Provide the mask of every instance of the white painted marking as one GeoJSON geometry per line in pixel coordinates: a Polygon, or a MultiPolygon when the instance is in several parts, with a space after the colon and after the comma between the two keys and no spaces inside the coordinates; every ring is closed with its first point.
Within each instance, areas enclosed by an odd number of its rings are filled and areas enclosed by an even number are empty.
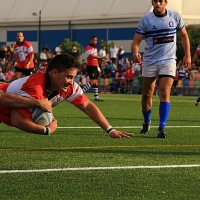
{"type": "MultiPolygon", "coordinates": [[[[58,127],[56,128],[63,129],[72,129],[76,128],[85,129],[92,129],[90,128],[96,129],[101,127],[79,127],[75,126],[77,127],[58,127]]],[[[166,126],[166,128],[200,128],[200,126],[166,126]]],[[[115,126],[114,128],[140,128],[143,126],[117,126],[119,127],[115,126]]],[[[151,128],[158,128],[158,126],[151,126],[151,128]]]]}
{"type": "Polygon", "coordinates": [[[200,164],[195,164],[191,165],[173,165],[155,166],[127,166],[109,167],[93,167],[75,168],[65,168],[51,169],[47,169],[29,170],[4,170],[0,171],[0,174],[11,173],[25,173],[42,172],[50,172],[67,171],[82,171],[99,170],[107,170],[124,169],[152,169],[169,168],[189,168],[200,167],[200,164]]]}

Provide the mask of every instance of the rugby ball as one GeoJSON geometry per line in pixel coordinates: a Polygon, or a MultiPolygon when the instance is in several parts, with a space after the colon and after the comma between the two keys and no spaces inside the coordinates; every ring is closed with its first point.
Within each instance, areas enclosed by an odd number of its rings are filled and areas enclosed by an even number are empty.
{"type": "Polygon", "coordinates": [[[48,125],[52,122],[53,118],[53,117],[52,113],[48,112],[46,112],[42,110],[39,108],[34,108],[32,112],[32,119],[34,122],[43,126],[47,126],[48,125]]]}

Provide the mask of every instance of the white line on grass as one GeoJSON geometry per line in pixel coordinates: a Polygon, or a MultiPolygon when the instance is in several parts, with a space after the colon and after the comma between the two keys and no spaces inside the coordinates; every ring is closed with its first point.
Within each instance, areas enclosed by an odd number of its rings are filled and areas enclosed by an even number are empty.
{"type": "MultiPolygon", "coordinates": [[[[65,129],[72,129],[76,128],[85,129],[93,129],[91,128],[96,129],[101,127],[79,127],[75,126],[77,127],[58,127],[56,128],[65,129]]],[[[200,126],[166,126],[166,128],[200,128],[200,126]]],[[[119,127],[115,126],[115,128],[141,128],[141,126],[117,126],[119,127]]],[[[151,128],[156,128],[159,126],[151,126],[151,128]]]]}
{"type": "Polygon", "coordinates": [[[51,169],[47,169],[29,170],[4,170],[0,171],[0,174],[11,173],[25,173],[42,172],[49,172],[66,171],[82,171],[99,170],[107,170],[124,169],[152,169],[169,168],[187,168],[200,167],[200,164],[195,164],[191,165],[173,165],[155,166],[131,166],[107,167],[93,167],[75,168],[65,168],[51,169]]]}

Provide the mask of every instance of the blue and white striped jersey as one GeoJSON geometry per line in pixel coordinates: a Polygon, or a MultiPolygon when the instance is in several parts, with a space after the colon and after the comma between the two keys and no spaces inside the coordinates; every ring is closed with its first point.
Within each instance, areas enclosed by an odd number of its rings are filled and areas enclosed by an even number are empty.
{"type": "Polygon", "coordinates": [[[158,65],[160,65],[168,63],[175,63],[176,61],[176,34],[177,30],[180,30],[184,28],[184,24],[182,19],[178,13],[174,11],[168,10],[167,11],[167,15],[163,17],[158,17],[152,12],[149,13],[143,16],[140,21],[136,31],[137,34],[141,34],[144,38],[146,42],[145,51],[143,57],[143,66],[158,65]]]}

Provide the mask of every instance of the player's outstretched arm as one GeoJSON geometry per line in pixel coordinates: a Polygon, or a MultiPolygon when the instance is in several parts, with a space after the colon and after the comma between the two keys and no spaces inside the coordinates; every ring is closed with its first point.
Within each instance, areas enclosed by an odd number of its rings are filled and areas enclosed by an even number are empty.
{"type": "Polygon", "coordinates": [[[52,134],[57,128],[57,120],[54,119],[47,127],[51,128],[47,131],[51,131],[50,132],[46,132],[46,127],[43,126],[35,123],[32,119],[28,118],[27,118],[21,114],[21,113],[16,110],[13,109],[12,111],[11,120],[11,124],[12,126],[17,128],[23,131],[30,133],[45,135],[47,133],[52,134]]]}
{"type": "Polygon", "coordinates": [[[5,106],[7,106],[13,108],[24,108],[39,107],[43,110],[45,111],[52,112],[52,103],[46,99],[40,99],[28,98],[20,96],[19,96],[12,94],[7,94],[0,90],[0,103],[5,106]]]}
{"type": "Polygon", "coordinates": [[[128,138],[134,135],[131,133],[123,132],[116,130],[111,126],[110,125],[107,120],[101,112],[96,105],[89,100],[86,101],[86,102],[81,105],[77,106],[77,107],[85,113],[96,123],[104,130],[111,136],[109,137],[115,138],[119,138],[124,137],[128,138]]]}

